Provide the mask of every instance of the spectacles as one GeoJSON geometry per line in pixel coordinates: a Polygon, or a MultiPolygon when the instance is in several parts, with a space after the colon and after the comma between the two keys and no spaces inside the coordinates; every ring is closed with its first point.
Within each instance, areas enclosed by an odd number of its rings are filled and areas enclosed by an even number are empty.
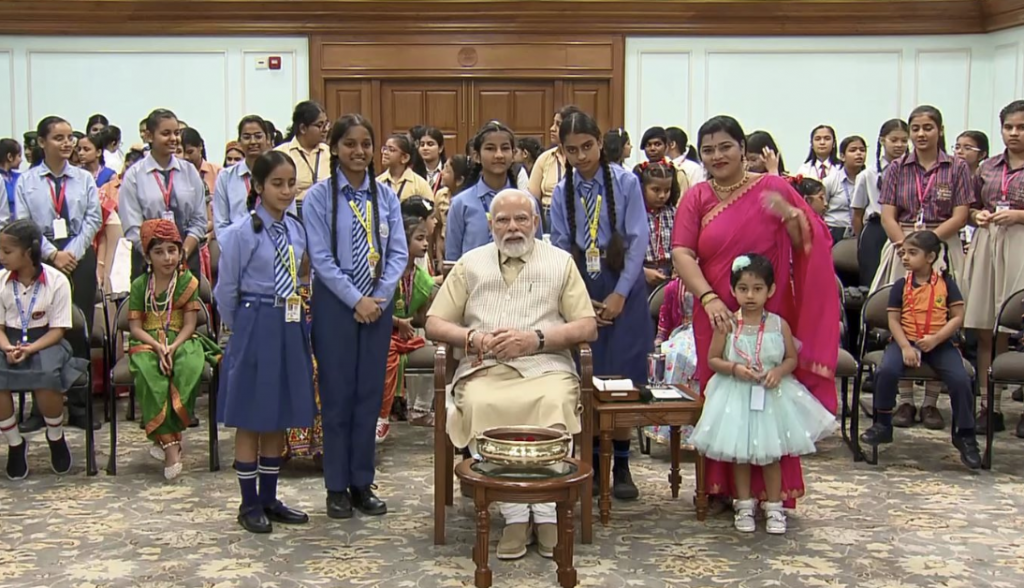
{"type": "Polygon", "coordinates": [[[239,137],[244,142],[249,142],[253,141],[260,142],[264,140],[266,135],[259,133],[254,134],[244,134],[239,137]]]}
{"type": "Polygon", "coordinates": [[[974,146],[969,145],[965,145],[956,144],[954,147],[954,151],[979,152],[983,151],[979,148],[974,146]]]}
{"type": "Polygon", "coordinates": [[[383,146],[381,149],[381,153],[384,154],[390,154],[394,153],[398,151],[397,149],[389,146],[383,146]]]}
{"type": "Polygon", "coordinates": [[[534,218],[532,215],[524,214],[518,214],[513,217],[510,217],[502,215],[495,217],[493,223],[500,228],[508,228],[513,222],[518,226],[528,226],[533,222],[534,218]]]}
{"type": "Polygon", "coordinates": [[[328,127],[329,125],[329,121],[325,120],[313,124],[312,126],[322,130],[328,127]]]}

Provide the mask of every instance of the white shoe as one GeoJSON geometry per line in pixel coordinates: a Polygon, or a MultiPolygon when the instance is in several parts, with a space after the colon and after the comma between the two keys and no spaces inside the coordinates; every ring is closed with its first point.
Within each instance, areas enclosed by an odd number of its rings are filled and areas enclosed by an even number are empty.
{"type": "Polygon", "coordinates": [[[378,444],[383,442],[387,437],[389,433],[390,429],[390,423],[388,419],[384,419],[378,418],[377,422],[376,431],[376,443],[378,444]]]}
{"type": "Polygon", "coordinates": [[[771,503],[765,502],[764,509],[766,517],[766,530],[768,534],[780,535],[785,533],[787,529],[787,519],[781,502],[771,503]]]}
{"type": "Polygon", "coordinates": [[[156,444],[150,446],[149,452],[149,456],[156,460],[164,461],[165,457],[164,450],[156,444]]]}
{"type": "Polygon", "coordinates": [[[751,499],[746,500],[735,500],[733,505],[734,513],[734,525],[737,531],[744,533],[753,533],[756,528],[754,514],[757,500],[751,499]]]}
{"type": "Polygon", "coordinates": [[[182,473],[183,469],[183,465],[180,461],[176,463],[169,467],[164,467],[164,476],[167,481],[171,481],[178,477],[182,473]]]}

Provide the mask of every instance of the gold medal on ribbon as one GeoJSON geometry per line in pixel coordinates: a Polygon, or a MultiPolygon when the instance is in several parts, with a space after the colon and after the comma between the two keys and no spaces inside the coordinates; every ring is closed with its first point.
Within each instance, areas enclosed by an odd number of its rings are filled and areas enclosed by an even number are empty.
{"type": "Polygon", "coordinates": [[[370,267],[371,273],[376,274],[378,264],[380,261],[380,256],[375,250],[371,250],[367,257],[370,267]]]}

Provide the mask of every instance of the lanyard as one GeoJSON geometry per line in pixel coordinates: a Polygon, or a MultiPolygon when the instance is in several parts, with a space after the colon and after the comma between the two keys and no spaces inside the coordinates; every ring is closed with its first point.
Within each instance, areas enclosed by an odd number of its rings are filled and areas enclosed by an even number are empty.
{"type": "Polygon", "coordinates": [[[249,173],[248,172],[242,175],[242,179],[245,185],[246,189],[246,198],[251,191],[251,182],[249,173]]]}
{"type": "Polygon", "coordinates": [[[414,269],[408,276],[403,276],[400,283],[400,296],[406,311],[411,311],[412,294],[414,285],[415,271],[414,269]]]}
{"type": "Polygon", "coordinates": [[[665,257],[665,252],[661,227],[661,220],[662,214],[660,210],[659,212],[655,213],[653,220],[653,232],[652,239],[654,247],[653,247],[656,257],[656,261],[662,261],[665,257]]]}
{"type": "Polygon", "coordinates": [[[1008,197],[1009,185],[1012,180],[1023,168],[1019,168],[1008,174],[1009,166],[1008,162],[1004,164],[1001,185],[1001,193],[1003,201],[1009,201],[1008,197]]]}
{"type": "Polygon", "coordinates": [[[12,280],[14,297],[19,315],[22,333],[22,343],[28,343],[28,336],[29,324],[32,314],[41,286],[42,275],[40,275],[34,286],[27,313],[24,310],[18,289],[18,280],[12,280]]]}
{"type": "Polygon", "coordinates": [[[173,187],[173,181],[174,177],[173,172],[176,170],[172,169],[168,171],[168,179],[165,187],[164,182],[160,170],[155,170],[153,172],[167,210],[172,209],[170,204],[173,187]]]}
{"type": "Polygon", "coordinates": [[[740,334],[743,328],[742,312],[738,312],[738,318],[736,332],[734,336],[734,348],[737,354],[752,368],[761,371],[762,365],[760,357],[766,325],[767,312],[762,313],[755,346],[754,357],[752,358],[744,352],[743,352],[738,344],[740,334]]]}
{"type": "Polygon", "coordinates": [[[562,164],[557,153],[555,155],[557,175],[557,181],[561,181],[563,177],[563,173],[562,164]]]}
{"type": "Polygon", "coordinates": [[[287,248],[287,259],[284,252],[278,248],[277,243],[272,237],[268,236],[270,238],[277,257],[285,267],[289,274],[293,283],[293,287],[296,292],[298,291],[297,270],[296,258],[291,240],[290,235],[286,227],[285,232],[285,236],[288,243],[287,248]]]}
{"type": "MultiPolygon", "coordinates": [[[[592,218],[588,217],[587,222],[589,229],[591,243],[591,247],[596,248],[598,247],[598,232],[601,208],[602,206],[602,196],[598,195],[596,200],[594,216],[592,218]]],[[[581,196],[580,201],[583,206],[584,214],[587,215],[587,205],[585,199],[581,196]]]]}
{"type": "Polygon", "coordinates": [[[407,180],[400,180],[401,184],[396,194],[396,195],[400,201],[401,199],[402,194],[404,190],[404,189],[408,182],[407,180]]]}
{"type": "Polygon", "coordinates": [[[322,152],[319,149],[317,152],[315,162],[316,167],[311,166],[307,158],[305,153],[300,149],[299,150],[300,156],[310,171],[312,176],[312,184],[317,184],[318,178],[319,164],[322,152]]]}
{"type": "Polygon", "coordinates": [[[923,173],[919,168],[915,170],[915,178],[918,198],[921,208],[921,213],[923,210],[927,193],[930,192],[935,182],[938,175],[938,171],[935,172],[924,187],[922,187],[921,177],[923,173]]]}
{"type": "Polygon", "coordinates": [[[374,219],[373,214],[373,207],[372,202],[366,201],[366,211],[365,216],[360,212],[359,208],[354,200],[350,200],[349,204],[360,225],[364,228],[369,247],[369,257],[373,258],[377,257],[372,228],[374,219]]]}
{"type": "MultiPolygon", "coordinates": [[[[928,286],[930,290],[930,301],[926,313],[925,323],[923,329],[917,321],[917,316],[916,311],[912,313],[918,341],[925,337],[931,329],[932,320],[936,304],[936,292],[935,288],[938,278],[938,274],[933,271],[931,277],[928,282],[928,286]]],[[[913,272],[907,272],[904,294],[904,306],[913,303],[913,272]]]]}
{"type": "Polygon", "coordinates": [[[60,218],[64,206],[67,186],[68,178],[64,178],[60,185],[59,196],[56,187],[56,182],[54,178],[48,176],[47,179],[49,184],[51,196],[56,215],[60,218]]]}

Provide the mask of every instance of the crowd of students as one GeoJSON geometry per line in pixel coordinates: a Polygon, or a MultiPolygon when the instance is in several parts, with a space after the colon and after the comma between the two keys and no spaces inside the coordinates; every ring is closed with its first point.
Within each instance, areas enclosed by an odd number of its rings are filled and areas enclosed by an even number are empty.
{"type": "MultiPolygon", "coordinates": [[[[873,291],[890,283],[890,343],[875,382],[875,423],[861,438],[872,446],[892,441],[892,426],[944,426],[936,405],[937,389],[928,388],[918,415],[912,383],[896,383],[904,368],[929,363],[943,379],[953,400],[957,448],[967,466],[980,466],[975,431],[1004,425],[998,393],[994,423],[976,422],[954,334],[963,326],[976,332],[982,381],[992,348],[1006,349],[1007,337],[992,335],[997,310],[1010,294],[1024,287],[1024,266],[1012,252],[1024,234],[1024,102],[1012,102],[1000,114],[1005,151],[991,158],[984,133],[964,131],[948,155],[941,113],[929,105],[882,124],[871,162],[868,141],[821,125],[811,130],[809,152],[796,174],[790,175],[769,132],[746,133],[729,117],[715,117],[700,129],[695,150],[683,129],[652,127],[640,139],[646,161],[626,171],[633,146],[622,128],[603,132],[591,116],[570,105],[554,113],[548,148],[497,121],[488,122],[457,155],[437,127],[419,126],[376,143],[371,121],[349,114],[332,123],[318,103],[298,103],[286,136],[257,114],[239,120],[237,140],[224,146],[223,166],[210,161],[202,135],[168,110],[156,109],[139,124],[141,143],[122,152],[121,131],[96,114],[80,134],[60,117],[46,117],[24,141],[0,140],[1,287],[0,429],[9,441],[8,477],[27,476],[26,442],[15,419],[9,391],[33,390],[56,472],[72,467],[61,427],[62,396],[81,368],[62,343],[72,305],[92,310],[97,288],[107,287],[119,234],[132,244],[129,353],[147,434],[169,480],[181,474],[182,433],[190,424],[203,363],[221,361],[219,421],[236,429],[235,464],[241,491],[240,525],[256,533],[309,518],[277,500],[277,477],[283,458],[324,454],[328,515],[383,514],[388,508],[374,493],[374,444],[387,439],[393,417],[429,421],[429,406],[401,405],[408,354],[426,344],[419,331],[446,264],[491,241],[490,204],[501,190],[520,189],[531,194],[543,221],[536,235],[575,255],[601,326],[594,348],[595,372],[646,381],[646,354],[653,344],[668,354],[670,381],[723,392],[693,433],[692,444],[719,461],[764,467],[768,488],[750,488],[750,468],[728,472],[712,493],[737,498],[737,529],[752,530],[752,497],[770,503],[770,532],[786,530],[779,504],[803,494],[802,481],[789,478],[786,458],[813,451],[813,445],[766,443],[768,454],[738,452],[716,424],[751,388],[788,388],[800,402],[779,405],[777,431],[796,429],[813,441],[829,424],[804,398],[834,413],[835,403],[796,354],[793,333],[808,346],[800,309],[776,294],[776,276],[832,276],[831,261],[819,255],[841,239],[858,238],[859,284],[873,291]],[[712,223],[747,193],[761,194],[779,226],[720,260],[701,250],[741,228],[712,223]],[[231,335],[225,351],[196,332],[201,278],[211,282],[222,331],[231,335]],[[649,321],[648,295],[668,283],[659,324],[649,321]],[[778,237],[792,242],[793,254],[770,254],[778,237]],[[746,488],[733,496],[734,475],[746,488]],[[761,359],[764,333],[772,335],[761,359]]],[[[639,496],[629,470],[630,430],[618,430],[614,442],[613,494],[622,500],[639,496]]],[[[827,374],[835,361],[815,359],[815,375],[827,374]]]]}

